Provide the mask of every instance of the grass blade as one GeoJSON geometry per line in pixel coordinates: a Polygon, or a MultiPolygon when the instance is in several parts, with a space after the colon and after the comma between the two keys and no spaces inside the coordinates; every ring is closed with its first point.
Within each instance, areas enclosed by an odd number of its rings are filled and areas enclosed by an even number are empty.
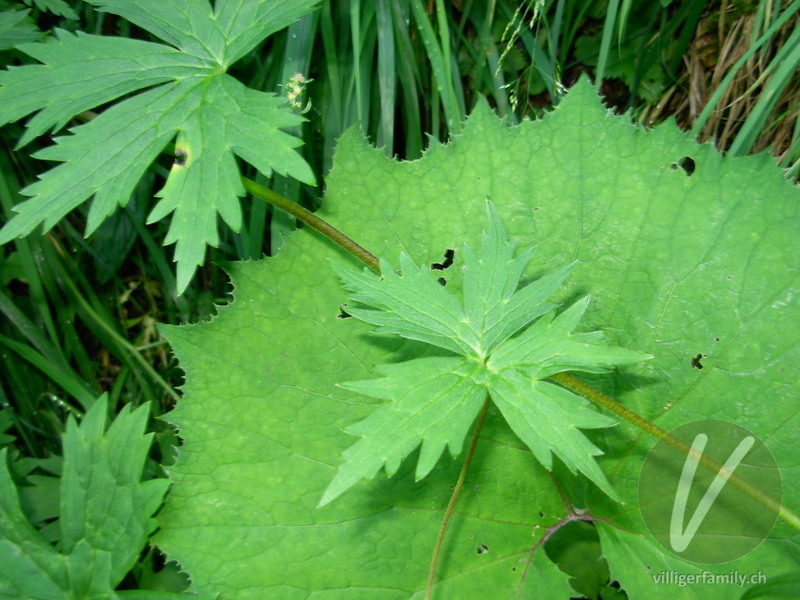
{"type": "Polygon", "coordinates": [[[755,41],[749,49],[739,59],[721,81],[719,85],[705,105],[690,131],[692,137],[698,137],[728,87],[736,76],[739,70],[759,49],[770,41],[772,37],[800,8],[800,1],[795,0],[780,16],[759,39],[755,41]]]}

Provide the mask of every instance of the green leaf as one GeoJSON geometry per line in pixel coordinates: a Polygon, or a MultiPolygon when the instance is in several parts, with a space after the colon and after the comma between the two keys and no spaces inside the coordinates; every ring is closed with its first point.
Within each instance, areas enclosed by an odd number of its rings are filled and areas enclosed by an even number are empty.
{"type": "Polygon", "coordinates": [[[37,29],[36,25],[28,15],[30,11],[26,10],[8,10],[0,12],[0,51],[9,49],[27,42],[30,42],[42,37],[43,33],[37,29]]]}
{"type": "Polygon", "coordinates": [[[213,15],[208,0],[143,0],[133,3],[126,0],[87,0],[102,11],[119,15],[188,54],[206,58],[227,68],[251,50],[266,37],[288,26],[312,10],[319,0],[226,0],[214,8],[213,15]]]}
{"type": "MultiPolygon", "coordinates": [[[[74,115],[140,89],[174,80],[190,79],[205,76],[210,65],[194,56],[186,54],[167,46],[134,39],[104,37],[80,32],[73,34],[57,28],[54,36],[44,42],[21,45],[18,49],[44,64],[10,67],[8,71],[0,72],[0,96],[4,101],[0,113],[0,124],[15,121],[31,113],[38,111],[26,124],[26,130],[18,145],[23,146],[50,129],[57,130],[65,126],[74,115]],[[58,86],[58,96],[53,97],[53,86],[58,86]],[[90,65],[86,64],[87,55],[92,61],[90,65]]],[[[137,113],[142,109],[133,106],[137,113]]],[[[45,155],[39,157],[58,159],[45,155]]]]}
{"type": "Polygon", "coordinates": [[[63,592],[68,589],[68,574],[66,566],[55,550],[33,527],[22,512],[17,493],[7,468],[7,448],[0,451],[0,558],[0,598],[27,597],[36,599],[57,598],[63,597],[63,592]]]}
{"type": "Polygon", "coordinates": [[[517,291],[519,280],[534,251],[531,247],[514,258],[514,248],[491,201],[487,202],[489,230],[484,236],[480,255],[464,244],[463,303],[459,302],[439,284],[426,266],[417,267],[406,254],[400,254],[401,273],[397,273],[383,260],[380,275],[338,267],[345,288],[351,290],[350,298],[378,311],[347,307],[350,315],[379,326],[377,332],[422,341],[461,354],[464,358],[420,359],[379,369],[386,378],[345,385],[347,389],[390,402],[356,425],[347,428],[347,432],[362,438],[342,455],[345,460],[320,503],[321,507],[364,478],[372,478],[383,464],[389,477],[396,472],[402,459],[423,442],[416,474],[418,481],[430,472],[447,444],[455,457],[487,394],[496,402],[510,425],[546,469],[552,470],[551,451],[557,454],[573,473],[579,469],[614,499],[620,499],[592,458],[603,453],[577,430],[612,426],[615,421],[586,408],[587,402],[556,386],[535,381],[568,369],[598,373],[618,365],[637,362],[650,357],[636,352],[569,340],[588,303],[586,298],[557,317],[544,318],[515,339],[506,339],[553,307],[543,303],[568,276],[573,266],[569,264],[517,291]]]}
{"type": "Polygon", "coordinates": [[[314,184],[313,172],[295,150],[301,140],[279,130],[299,125],[303,118],[291,112],[280,97],[247,88],[224,71],[267,36],[311,10],[317,0],[241,0],[222,3],[214,10],[206,0],[177,1],[147,0],[134,3],[116,0],[92,0],[92,4],[124,17],[160,38],[172,46],[145,41],[56,31],[56,37],[42,44],[24,44],[18,48],[43,64],[10,68],[0,73],[0,126],[35,112],[20,142],[20,146],[51,129],[60,129],[77,114],[135,92],[149,88],[114,105],[37,154],[37,158],[62,162],[22,192],[31,197],[14,208],[19,213],[0,230],[0,244],[28,234],[41,223],[48,229],[75,208],[93,196],[86,229],[87,236],[119,206],[125,206],[144,171],[176,136],[176,160],[149,220],[153,222],[174,212],[166,242],[176,245],[178,293],[186,288],[197,266],[203,262],[206,245],[217,246],[217,213],[235,231],[242,225],[239,198],[244,195],[236,156],[251,164],[268,177],[274,172],[314,184]]]}
{"type": "Polygon", "coordinates": [[[454,357],[450,358],[422,358],[395,365],[382,365],[378,370],[386,378],[345,384],[345,388],[367,396],[393,401],[377,409],[364,420],[347,428],[348,433],[364,437],[343,453],[344,462],[319,503],[325,505],[364,478],[372,478],[383,465],[388,476],[395,474],[402,460],[423,441],[415,476],[418,481],[428,475],[447,446],[454,457],[460,453],[464,438],[484,402],[486,391],[471,379],[477,374],[477,365],[468,360],[454,357]]]}
{"type": "Polygon", "coordinates": [[[41,10],[50,12],[56,15],[63,16],[69,19],[77,20],[78,16],[70,6],[63,0],[24,0],[27,5],[30,6],[34,4],[41,10]]]}
{"type": "Polygon", "coordinates": [[[464,248],[464,314],[480,341],[479,353],[482,357],[493,350],[497,344],[503,341],[536,318],[555,306],[545,302],[571,272],[574,264],[568,264],[517,291],[521,276],[533,253],[534,248],[529,248],[514,258],[513,253],[515,244],[508,242],[505,229],[493,205],[490,201],[488,205],[490,229],[483,236],[482,252],[479,256],[465,243],[464,248]]]}
{"type": "Polygon", "coordinates": [[[768,598],[772,599],[779,598],[796,598],[800,593],[800,575],[796,572],[782,574],[774,577],[768,581],[764,581],[751,587],[740,596],[739,600],[755,600],[761,598],[768,598]]]}
{"type": "MultiPolygon", "coordinates": [[[[463,289],[463,243],[481,249],[488,195],[519,248],[537,247],[523,273],[520,288],[578,260],[550,301],[569,308],[591,293],[579,330],[566,341],[599,345],[600,338],[582,332],[600,329],[608,343],[649,353],[653,360],[580,379],[666,429],[707,416],[736,421],[767,442],[783,470],[784,506],[800,507],[800,474],[796,448],[800,433],[796,383],[800,376],[800,343],[790,333],[800,320],[799,192],[766,155],[743,158],[722,157],[711,145],[698,145],[669,122],[646,132],[604,108],[587,81],[579,81],[551,114],[510,129],[480,102],[460,134],[447,146],[434,145],[420,161],[390,162],[352,130],[340,140],[319,214],[375,254],[394,259],[404,251],[417,266],[438,263],[447,249],[456,249],[453,265],[441,272],[452,295],[463,289]],[[696,170],[690,176],[678,166],[684,156],[694,159],[696,170]],[[691,367],[691,358],[706,353],[702,371],[691,367]]],[[[275,258],[230,265],[235,299],[207,323],[163,329],[187,374],[182,398],[170,416],[184,441],[170,475],[174,485],[160,514],[156,542],[190,574],[197,589],[239,599],[333,597],[357,600],[422,598],[433,548],[461,463],[442,458],[420,482],[414,477],[418,460],[406,459],[391,478],[377,477],[357,484],[335,502],[316,508],[354,438],[343,430],[382,409],[371,400],[337,383],[380,378],[373,366],[422,358],[423,343],[373,334],[376,325],[337,317],[346,297],[329,261],[346,262],[348,257],[306,227],[288,236],[275,258]]],[[[572,513],[593,519],[611,576],[632,599],[663,596],[678,600],[727,600],[743,593],[736,584],[658,585],[652,575],[669,569],[682,573],[764,573],[767,580],[798,569],[798,534],[779,520],[772,534],[750,554],[727,565],[695,565],[667,556],[647,532],[637,507],[637,476],[652,442],[629,423],[581,432],[606,454],[593,458],[625,504],[614,502],[584,477],[574,477],[557,456],[549,473],[492,405],[444,543],[432,598],[569,598],[576,593],[539,544],[550,528],[572,513]]],[[[546,327],[549,312],[528,328],[546,327]]],[[[565,408],[570,414],[581,401],[573,398],[565,408]]]]}
{"type": "Polygon", "coordinates": [[[554,311],[544,316],[518,336],[504,343],[491,354],[487,364],[491,370],[502,372],[509,369],[520,370],[533,379],[544,379],[556,373],[567,371],[579,371],[591,373],[603,373],[611,367],[638,362],[652,358],[653,356],[626,349],[591,343],[602,340],[603,332],[573,333],[589,304],[589,297],[585,297],[557,316],[554,311]]]}
{"type": "Polygon", "coordinates": [[[64,468],[60,486],[59,542],[57,550],[36,531],[21,512],[17,493],[7,471],[5,449],[0,455],[0,557],[0,597],[22,597],[40,599],[110,594],[132,567],[156,525],[153,515],[160,505],[169,483],[163,479],[142,481],[143,469],[153,434],[144,435],[149,409],[143,405],[132,412],[127,404],[106,430],[107,399],[104,395],[88,410],[79,427],[71,417],[63,438],[64,468]]]}
{"type": "MultiPolygon", "coordinates": [[[[141,482],[143,468],[152,439],[152,434],[144,435],[149,409],[146,405],[131,411],[127,404],[106,431],[107,402],[103,396],[85,415],[79,428],[73,418],[68,422],[63,441],[65,458],[61,489],[59,550],[64,554],[74,557],[73,574],[85,573],[87,564],[107,564],[107,579],[96,584],[115,587],[133,565],[156,524],[151,516],[159,506],[169,483],[162,479],[141,482]]],[[[97,580],[98,573],[94,573],[85,580],[97,580]]]]}
{"type": "Polygon", "coordinates": [[[490,377],[489,387],[492,398],[503,414],[510,427],[531,450],[539,462],[548,470],[552,470],[551,452],[558,456],[571,471],[580,470],[612,498],[619,501],[619,497],[593,458],[603,453],[577,429],[610,427],[616,424],[614,420],[588,408],[588,402],[563,389],[550,383],[532,380],[518,371],[511,369],[490,377]]]}
{"type": "Polygon", "coordinates": [[[407,338],[421,341],[464,355],[477,355],[479,342],[472,329],[463,319],[463,310],[456,299],[431,277],[425,264],[418,268],[407,255],[401,253],[400,260],[401,274],[396,273],[386,261],[381,261],[381,277],[367,270],[359,272],[352,268],[333,264],[343,281],[343,286],[351,292],[350,298],[371,306],[378,310],[370,310],[348,307],[348,313],[366,322],[379,326],[375,333],[400,335],[407,338]]]}

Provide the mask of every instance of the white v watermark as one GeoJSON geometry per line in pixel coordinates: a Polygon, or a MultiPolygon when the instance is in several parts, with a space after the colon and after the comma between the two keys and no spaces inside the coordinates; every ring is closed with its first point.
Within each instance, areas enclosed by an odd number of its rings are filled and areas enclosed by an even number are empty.
{"type": "Polygon", "coordinates": [[[695,436],[690,452],[687,457],[677,487],[670,525],[669,539],[673,550],[677,552],[683,552],[688,547],[718,496],[728,480],[755,443],[755,438],[751,436],[744,437],[728,458],[709,486],[696,508],[684,530],[683,526],[690,489],[702,454],[708,441],[708,435],[700,433],[695,436]]]}
{"type": "Polygon", "coordinates": [[[665,551],[687,561],[703,564],[721,564],[735,560],[752,551],[768,537],[778,518],[778,512],[764,505],[762,498],[772,498],[777,505],[781,500],[781,473],[772,453],[756,434],[730,421],[706,419],[682,424],[670,431],[672,443],[663,438],[649,451],[639,474],[638,499],[643,520],[654,539],[665,551]],[[680,440],[681,450],[673,443],[680,440]]]}

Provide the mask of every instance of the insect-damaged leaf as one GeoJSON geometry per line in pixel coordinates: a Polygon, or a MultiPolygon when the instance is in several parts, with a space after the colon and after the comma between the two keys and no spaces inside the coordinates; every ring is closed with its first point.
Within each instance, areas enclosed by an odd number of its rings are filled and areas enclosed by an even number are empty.
{"type": "Polygon", "coordinates": [[[518,289],[520,278],[533,253],[532,247],[514,257],[514,247],[492,202],[487,202],[489,232],[484,234],[479,254],[466,243],[463,248],[463,301],[459,301],[436,282],[435,275],[424,265],[418,268],[407,255],[401,253],[399,274],[385,261],[381,261],[381,275],[342,267],[336,268],[352,299],[372,309],[351,309],[352,316],[378,326],[377,333],[394,334],[449,350],[462,357],[418,359],[378,369],[385,378],[346,384],[348,389],[389,402],[376,409],[368,418],[346,430],[362,438],[343,454],[344,461],[320,502],[325,505],[363,478],[371,478],[383,464],[389,476],[396,472],[402,459],[423,442],[416,473],[417,480],[428,474],[447,444],[455,457],[459,452],[468,429],[489,394],[511,426],[546,469],[552,469],[551,451],[572,471],[580,470],[613,498],[619,499],[592,457],[603,453],[584,437],[578,428],[610,427],[615,421],[586,408],[587,402],[556,386],[535,381],[564,369],[581,369],[593,372],[647,359],[645,354],[589,344],[585,335],[574,341],[571,335],[587,305],[584,299],[558,317],[542,318],[543,327],[535,324],[516,338],[508,338],[554,306],[545,302],[569,274],[573,265],[567,265],[518,289]],[[494,362],[495,351],[502,357],[494,362]]]}
{"type": "MultiPolygon", "coordinates": [[[[697,145],[669,123],[647,132],[606,111],[588,81],[578,82],[552,114],[510,129],[480,103],[457,138],[446,146],[434,145],[420,161],[389,161],[352,130],[340,140],[319,215],[379,256],[394,260],[403,250],[416,265],[440,262],[444,248],[456,249],[444,289],[458,297],[463,287],[464,241],[479,252],[487,225],[485,197],[491,197],[518,249],[536,248],[521,278],[522,286],[577,260],[569,277],[548,301],[569,308],[591,294],[578,331],[601,330],[608,343],[653,354],[653,360],[581,379],[666,429],[707,414],[736,421],[767,441],[785,475],[784,504],[800,505],[796,382],[800,377],[800,344],[788,332],[800,319],[800,248],[795,230],[800,214],[797,188],[786,182],[770,157],[723,158],[709,145],[697,145]],[[684,156],[692,156],[696,169],[690,176],[669,166],[684,156]],[[701,372],[689,364],[698,353],[706,354],[701,372]]],[[[350,258],[307,228],[289,236],[274,259],[231,265],[235,300],[208,323],[164,330],[187,373],[183,398],[168,418],[179,426],[184,444],[171,474],[173,485],[159,519],[158,543],[190,573],[197,589],[242,598],[334,595],[339,598],[404,600],[423,596],[431,554],[461,462],[442,457],[425,478],[415,483],[416,454],[404,460],[393,477],[374,476],[320,509],[316,507],[355,438],[343,431],[373,414],[383,402],[337,386],[340,382],[379,379],[375,366],[446,354],[446,350],[391,335],[376,336],[372,324],[337,317],[347,299],[328,259],[346,263],[350,258]]],[[[625,504],[614,502],[583,477],[573,477],[555,456],[552,477],[511,429],[498,409],[491,406],[445,542],[432,598],[569,598],[577,594],[537,542],[567,511],[564,502],[593,514],[611,576],[632,599],[668,594],[677,600],[696,600],[698,587],[656,585],[653,574],[666,569],[679,573],[763,573],[768,579],[796,569],[792,531],[782,522],[754,552],[731,564],[697,566],[665,555],[648,536],[637,507],[637,476],[652,441],[625,421],[612,428],[583,429],[586,438],[606,453],[594,459],[625,504]]],[[[703,600],[727,600],[743,593],[737,583],[702,585],[703,600]]],[[[579,332],[570,339],[599,345],[599,340],[579,332]]],[[[529,327],[545,326],[548,312],[529,327]]]]}

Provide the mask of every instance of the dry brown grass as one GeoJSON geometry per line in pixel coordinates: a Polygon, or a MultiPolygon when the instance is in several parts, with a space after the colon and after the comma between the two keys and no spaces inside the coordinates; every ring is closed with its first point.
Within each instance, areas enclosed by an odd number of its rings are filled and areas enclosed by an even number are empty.
{"type": "MultiPolygon", "coordinates": [[[[729,73],[751,46],[753,41],[766,30],[766,26],[758,21],[756,12],[743,13],[731,2],[724,0],[717,11],[706,16],[699,22],[695,37],[684,57],[684,70],[676,83],[668,89],[659,102],[645,109],[641,122],[653,123],[673,114],[680,126],[688,129],[694,126],[707,102],[720,86],[725,75],[729,73]]],[[[728,149],[748,116],[752,112],[776,66],[774,59],[795,28],[800,26],[800,18],[794,17],[778,30],[772,40],[749,58],[740,68],[701,130],[700,140],[712,140],[720,150],[728,149]]],[[[766,121],[769,125],[759,135],[750,152],[759,152],[768,148],[782,161],[790,158],[787,154],[792,144],[794,131],[800,109],[800,75],[795,72],[766,121]]]]}

